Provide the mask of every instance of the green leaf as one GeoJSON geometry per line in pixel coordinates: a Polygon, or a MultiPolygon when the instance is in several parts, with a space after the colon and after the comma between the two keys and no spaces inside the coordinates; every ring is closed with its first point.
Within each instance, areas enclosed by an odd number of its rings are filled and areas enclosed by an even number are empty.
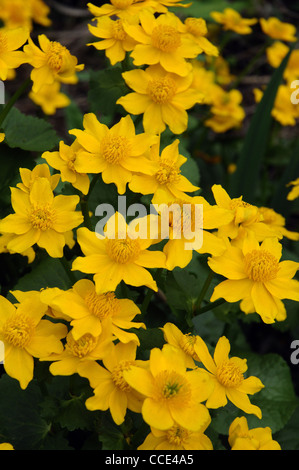
{"type": "Polygon", "coordinates": [[[12,108],[3,123],[3,130],[5,133],[5,141],[10,148],[19,148],[24,150],[40,152],[51,150],[58,144],[59,139],[55,131],[49,123],[42,119],[28,115],[25,115],[16,108],[12,108]]]}
{"type": "Polygon", "coordinates": [[[231,197],[238,197],[242,195],[245,201],[251,203],[255,203],[256,194],[256,190],[259,184],[261,170],[267,148],[272,119],[272,112],[278,89],[282,81],[284,71],[294,46],[293,45],[279,67],[275,72],[265,92],[261,101],[258,105],[245,138],[243,149],[237,163],[237,169],[232,179],[231,188],[231,197]]]}
{"type": "MultiPolygon", "coordinates": [[[[222,12],[226,8],[231,7],[231,3],[227,1],[223,0],[209,0],[208,2],[197,0],[198,1],[193,1],[191,5],[185,10],[188,12],[188,16],[200,17],[207,20],[211,20],[210,13],[213,11],[218,11],[222,12]]],[[[240,11],[248,6],[248,2],[242,1],[237,1],[233,3],[233,8],[238,11],[240,11]]],[[[177,13],[178,9],[174,7],[171,10],[177,13]]],[[[184,14],[184,9],[183,12],[184,14]]]]}
{"type": "Polygon", "coordinates": [[[39,407],[42,400],[42,396],[39,388],[34,381],[30,382],[28,386],[25,390],[21,389],[17,381],[4,374],[0,380],[0,434],[4,436],[6,440],[12,444],[16,450],[36,450],[42,441],[47,435],[49,431],[49,425],[45,420],[41,418],[39,411],[39,407]]]}

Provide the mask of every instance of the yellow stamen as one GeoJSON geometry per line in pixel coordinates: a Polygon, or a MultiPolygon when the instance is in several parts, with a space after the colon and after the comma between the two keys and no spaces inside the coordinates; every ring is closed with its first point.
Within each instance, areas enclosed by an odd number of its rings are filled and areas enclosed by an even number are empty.
{"type": "Polygon", "coordinates": [[[16,313],[8,319],[7,319],[3,326],[2,333],[3,339],[13,346],[21,348],[25,348],[30,342],[33,336],[35,328],[34,324],[31,318],[23,314],[19,313],[16,313]]]}
{"type": "Polygon", "coordinates": [[[119,300],[115,296],[114,292],[109,292],[102,294],[98,294],[92,290],[84,299],[89,309],[93,315],[102,320],[106,318],[111,317],[118,313],[119,309],[119,300]]]}
{"type": "Polygon", "coordinates": [[[42,207],[36,206],[31,210],[30,217],[30,221],[33,227],[40,230],[45,231],[52,228],[53,226],[55,215],[54,211],[48,207],[42,207]]]}
{"type": "Polygon", "coordinates": [[[107,162],[111,164],[115,164],[126,158],[129,153],[129,142],[127,138],[123,136],[110,136],[103,139],[102,146],[102,150],[103,156],[107,162]]]}
{"type": "Polygon", "coordinates": [[[126,239],[108,239],[106,247],[107,252],[111,259],[117,263],[124,264],[132,262],[137,258],[141,250],[140,245],[138,240],[127,237],[126,239]]]}
{"type": "Polygon", "coordinates": [[[125,380],[123,376],[123,371],[129,370],[132,364],[133,366],[134,362],[135,361],[130,361],[124,360],[119,363],[112,371],[112,380],[116,387],[120,389],[121,391],[125,392],[129,392],[131,391],[131,387],[129,385],[125,380]]]}
{"type": "Polygon", "coordinates": [[[180,34],[174,27],[167,25],[158,25],[153,29],[152,34],[152,42],[153,46],[159,49],[164,52],[174,52],[181,44],[181,39],[180,34]]]}
{"type": "Polygon", "coordinates": [[[277,275],[279,268],[279,262],[275,256],[271,253],[265,250],[253,250],[245,255],[245,271],[249,278],[250,279],[256,282],[266,282],[275,279],[277,275]]]}
{"type": "Polygon", "coordinates": [[[158,104],[162,104],[169,103],[175,95],[177,87],[175,82],[172,78],[168,77],[163,78],[150,80],[147,87],[147,92],[150,97],[154,102],[158,104]]]}
{"type": "Polygon", "coordinates": [[[57,73],[61,70],[64,61],[63,58],[67,50],[66,48],[59,43],[55,41],[54,41],[50,43],[50,45],[49,49],[47,53],[47,62],[51,70],[52,70],[57,73]]]}
{"type": "Polygon", "coordinates": [[[86,356],[95,348],[97,341],[91,334],[86,334],[79,338],[76,342],[71,335],[68,335],[67,340],[66,349],[70,351],[73,355],[77,357],[82,358],[86,356]]]}
{"type": "Polygon", "coordinates": [[[180,169],[173,163],[169,161],[163,160],[161,160],[159,169],[155,175],[156,178],[159,184],[163,185],[166,184],[170,184],[178,182],[180,174],[180,169]]]}
{"type": "Polygon", "coordinates": [[[221,363],[217,368],[217,375],[216,373],[217,378],[221,385],[225,386],[223,387],[233,388],[237,387],[241,384],[244,379],[243,374],[238,366],[236,366],[233,362],[228,360],[221,363]]]}

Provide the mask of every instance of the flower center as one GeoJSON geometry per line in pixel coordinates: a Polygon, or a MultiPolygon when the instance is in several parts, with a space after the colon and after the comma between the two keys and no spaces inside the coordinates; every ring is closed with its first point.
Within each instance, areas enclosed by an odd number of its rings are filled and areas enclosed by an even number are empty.
{"type": "Polygon", "coordinates": [[[181,39],[180,34],[174,27],[167,25],[158,25],[153,29],[152,34],[152,42],[153,46],[160,50],[164,52],[172,52],[176,50],[181,44],[181,39]]]}
{"type": "Polygon", "coordinates": [[[47,53],[47,62],[51,70],[56,73],[60,71],[62,67],[63,63],[63,57],[67,49],[59,43],[55,41],[54,41],[50,43],[50,45],[49,49],[47,53]]]}
{"type": "Polygon", "coordinates": [[[87,333],[77,340],[76,340],[71,336],[73,335],[68,335],[67,340],[66,349],[70,351],[72,355],[77,356],[75,357],[81,358],[86,357],[95,347],[97,342],[96,338],[91,335],[92,334],[87,333]]]}
{"type": "Polygon", "coordinates": [[[172,370],[171,371],[165,370],[157,374],[155,378],[157,395],[158,400],[169,401],[176,404],[176,405],[183,406],[188,404],[191,398],[191,389],[189,384],[183,376],[172,370]]]}
{"type": "Polygon", "coordinates": [[[129,143],[127,138],[122,136],[110,136],[103,139],[103,156],[107,162],[111,164],[115,164],[119,162],[123,159],[125,159],[129,152],[129,143]]]}
{"type": "Polygon", "coordinates": [[[239,367],[238,367],[232,362],[228,360],[221,363],[217,368],[217,375],[216,373],[217,378],[221,385],[225,387],[234,388],[239,386],[242,382],[244,378],[242,373],[239,367]]]}
{"type": "Polygon", "coordinates": [[[35,329],[34,323],[31,318],[23,314],[16,313],[8,319],[4,324],[2,331],[3,339],[15,347],[24,348],[29,344],[33,336],[35,329]]]}
{"type": "Polygon", "coordinates": [[[125,9],[134,3],[135,0],[111,0],[111,3],[117,8],[121,9],[125,9]]]}
{"type": "Polygon", "coordinates": [[[170,102],[175,95],[176,91],[176,86],[175,82],[172,78],[168,77],[158,79],[150,80],[147,87],[147,92],[151,99],[156,103],[161,104],[170,102]]]}
{"type": "Polygon", "coordinates": [[[52,210],[48,207],[35,207],[31,210],[30,217],[30,221],[33,227],[40,230],[45,231],[52,228],[53,227],[54,219],[54,211],[52,210]]]}
{"type": "Polygon", "coordinates": [[[185,19],[184,23],[187,28],[188,32],[197,37],[202,37],[207,35],[208,31],[205,20],[201,18],[194,18],[190,17],[185,19]]]}
{"type": "Polygon", "coordinates": [[[275,279],[277,275],[279,268],[279,262],[275,256],[271,253],[265,250],[253,250],[245,255],[245,271],[249,278],[250,279],[257,282],[266,282],[275,279]]]}
{"type": "Polygon", "coordinates": [[[182,349],[185,353],[193,358],[193,359],[198,360],[200,360],[199,359],[194,349],[194,345],[196,341],[196,336],[189,333],[182,336],[181,337],[179,341],[179,344],[182,349]]]}
{"type": "Polygon", "coordinates": [[[118,312],[119,308],[119,302],[114,293],[113,292],[109,292],[102,294],[98,294],[92,290],[84,299],[91,313],[98,318],[102,320],[108,317],[113,316],[118,312]]]}
{"type": "Polygon", "coordinates": [[[112,27],[112,34],[114,39],[121,41],[125,40],[127,35],[123,28],[122,21],[118,19],[119,20],[115,20],[112,27]]]}
{"type": "Polygon", "coordinates": [[[244,201],[240,198],[234,198],[233,200],[232,198],[230,205],[230,209],[233,210],[239,207],[248,208],[248,207],[252,207],[251,204],[248,203],[244,201]]]}
{"type": "Polygon", "coordinates": [[[68,158],[67,163],[68,170],[69,169],[72,171],[77,171],[75,170],[75,166],[74,164],[76,160],[76,154],[74,153],[68,158]]]}
{"type": "Polygon", "coordinates": [[[6,34],[5,34],[1,32],[0,33],[0,53],[2,53],[6,51],[7,49],[7,38],[6,34]]]}
{"type": "Polygon", "coordinates": [[[162,185],[175,183],[178,182],[180,174],[180,170],[179,169],[174,163],[166,161],[167,160],[162,161],[161,160],[160,163],[159,169],[155,175],[156,179],[157,179],[158,183],[162,185]]]}
{"type": "Polygon", "coordinates": [[[130,361],[124,360],[119,363],[112,371],[112,380],[116,387],[125,392],[129,392],[131,391],[131,387],[129,385],[125,380],[123,376],[123,371],[129,370],[131,366],[132,365],[133,365],[135,361],[130,361]]]}
{"type": "Polygon", "coordinates": [[[173,427],[169,429],[166,433],[167,439],[169,443],[174,445],[180,447],[187,441],[191,433],[187,430],[178,426],[173,426],[173,427]]]}
{"type": "Polygon", "coordinates": [[[108,255],[111,259],[117,263],[124,264],[132,262],[137,258],[141,250],[140,245],[138,240],[127,237],[126,239],[108,239],[106,247],[108,255]]]}

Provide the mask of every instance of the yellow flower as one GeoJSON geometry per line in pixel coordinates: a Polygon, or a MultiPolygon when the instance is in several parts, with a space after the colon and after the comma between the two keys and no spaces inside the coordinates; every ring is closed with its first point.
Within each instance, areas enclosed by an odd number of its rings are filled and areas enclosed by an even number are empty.
{"type": "Polygon", "coordinates": [[[0,143],[4,141],[5,137],[5,134],[4,133],[0,133],[0,143]]]}
{"type": "Polygon", "coordinates": [[[248,19],[243,18],[237,11],[231,8],[227,8],[221,13],[216,11],[211,13],[212,18],[218,23],[222,24],[225,31],[230,30],[242,35],[252,34],[252,29],[250,26],[255,24],[259,21],[256,18],[248,19]]]}
{"type": "Polygon", "coordinates": [[[270,427],[249,429],[247,419],[244,417],[237,417],[231,424],[229,428],[229,435],[228,440],[232,450],[281,450],[280,444],[272,438],[272,432],[270,427]]]}
{"type": "Polygon", "coordinates": [[[249,414],[253,414],[260,418],[262,417],[260,408],[252,404],[248,398],[248,394],[254,394],[260,391],[264,386],[258,377],[251,376],[244,379],[244,374],[247,370],[247,360],[236,357],[229,357],[230,347],[229,340],[223,335],[218,341],[215,348],[213,358],[211,355],[207,346],[201,337],[198,337],[194,347],[197,354],[207,371],[206,371],[212,384],[212,391],[206,402],[206,406],[213,409],[225,406],[228,400],[232,402],[236,407],[249,414]]]}
{"type": "Polygon", "coordinates": [[[76,140],[70,145],[66,145],[63,141],[60,141],[59,146],[59,150],[52,152],[44,152],[42,156],[52,168],[54,168],[60,172],[61,182],[70,182],[72,186],[80,191],[84,194],[87,194],[90,186],[90,181],[88,175],[84,173],[80,173],[77,169],[77,157],[78,153],[82,148],[76,140]]]}
{"type": "Polygon", "coordinates": [[[99,7],[90,3],[87,4],[87,6],[92,15],[97,18],[104,16],[116,16],[120,18],[130,18],[136,15],[143,9],[149,7],[151,7],[156,3],[151,0],[111,0],[110,3],[106,3],[99,7]]]}
{"type": "Polygon", "coordinates": [[[298,198],[299,196],[299,178],[297,178],[297,179],[287,184],[289,185],[286,186],[293,186],[290,192],[288,193],[287,198],[288,200],[292,201],[298,198]]]}
{"type": "Polygon", "coordinates": [[[72,331],[68,332],[64,349],[60,354],[52,354],[41,359],[41,361],[50,361],[52,362],[48,369],[52,375],[68,376],[78,373],[79,369],[87,363],[93,362],[98,360],[102,360],[105,356],[110,354],[113,346],[113,336],[110,329],[107,325],[98,336],[87,333],[76,339],[73,336],[72,331]]]}
{"type": "Polygon", "coordinates": [[[161,430],[168,430],[173,426],[178,425],[190,431],[199,432],[210,420],[209,410],[200,402],[204,401],[210,392],[210,387],[205,374],[198,370],[187,370],[184,355],[179,349],[169,344],[165,344],[161,350],[157,348],[153,348],[150,353],[149,363],[147,367],[132,366],[129,370],[124,371],[124,377],[131,387],[135,389],[145,397],[141,411],[144,421],[152,427],[161,430]]]}
{"type": "Polygon", "coordinates": [[[31,72],[31,78],[33,82],[32,92],[38,93],[44,85],[51,85],[56,81],[67,84],[76,84],[78,80],[77,72],[82,71],[85,65],[78,65],[77,58],[70,53],[68,49],[58,42],[49,40],[44,34],[38,36],[38,39],[40,48],[34,44],[34,43],[30,37],[28,41],[28,45],[25,45],[23,49],[26,57],[26,60],[33,68],[31,72]]]}
{"type": "Polygon", "coordinates": [[[134,115],[143,114],[143,126],[145,131],[160,134],[168,127],[175,134],[181,134],[187,129],[188,123],[188,114],[186,110],[191,108],[196,104],[202,102],[204,97],[201,91],[192,88],[192,72],[185,77],[181,77],[173,73],[167,72],[159,65],[152,65],[143,70],[139,69],[129,71],[122,74],[126,84],[135,91],[118,99],[116,103],[123,106],[126,111],[134,115]]]}
{"type": "Polygon", "coordinates": [[[26,193],[30,193],[30,192],[35,181],[40,178],[45,178],[49,181],[50,185],[52,191],[54,191],[58,184],[60,180],[60,175],[56,174],[52,175],[50,171],[49,167],[46,163],[44,164],[38,164],[31,170],[27,168],[20,168],[19,171],[21,179],[21,183],[17,183],[17,187],[26,193]]]}
{"type": "Polygon", "coordinates": [[[218,232],[220,237],[227,237],[233,240],[241,240],[248,235],[248,233],[253,232],[258,241],[262,241],[267,237],[275,237],[282,238],[281,231],[277,226],[273,226],[264,222],[262,214],[258,207],[255,206],[244,201],[242,196],[238,198],[231,198],[226,191],[221,185],[213,185],[212,190],[216,203],[221,208],[230,211],[233,217],[230,223],[219,227],[218,232]]]}
{"type": "Polygon", "coordinates": [[[196,57],[202,50],[198,44],[182,31],[183,25],[179,18],[174,14],[169,12],[160,15],[156,18],[151,10],[142,10],[139,15],[141,25],[123,24],[127,33],[138,42],[131,54],[135,66],[159,64],[167,71],[183,76],[188,75],[192,69],[191,64],[187,60],[196,57]]]}
{"type": "Polygon", "coordinates": [[[0,18],[4,23],[5,27],[12,29],[20,27],[26,27],[31,30],[33,29],[33,22],[40,24],[44,26],[48,26],[51,24],[51,20],[48,17],[50,10],[48,6],[41,0],[0,0],[0,18]]]}
{"type": "Polygon", "coordinates": [[[8,249],[16,252],[21,253],[36,244],[47,251],[50,256],[55,258],[63,256],[63,249],[66,243],[66,239],[65,234],[82,223],[83,219],[81,212],[76,212],[75,209],[79,201],[79,196],[69,196],[59,195],[54,197],[48,178],[38,178],[33,184],[29,194],[18,188],[11,188],[11,198],[12,206],[15,212],[5,217],[0,223],[0,232],[5,233],[13,233],[17,235],[7,245],[8,249]]]}
{"type": "Polygon", "coordinates": [[[83,364],[78,368],[79,375],[87,378],[93,390],[94,395],[87,399],[85,403],[87,409],[92,411],[97,410],[101,410],[105,411],[109,409],[114,422],[118,425],[123,424],[127,409],[136,413],[140,412],[143,397],[130,387],[124,377],[124,373],[140,361],[136,361],[136,343],[127,343],[125,344],[121,342],[114,346],[110,353],[102,360],[104,367],[95,362],[90,361],[83,364]]]}
{"type": "Polygon", "coordinates": [[[9,443],[1,443],[0,446],[0,450],[14,450],[13,446],[9,443]]]}
{"type": "Polygon", "coordinates": [[[199,189],[199,188],[190,183],[188,179],[181,174],[181,167],[188,159],[179,153],[179,141],[177,138],[173,143],[165,147],[160,154],[160,144],[153,145],[150,155],[150,158],[152,162],[152,174],[148,175],[137,174],[132,177],[129,187],[133,192],[140,193],[145,195],[149,194],[153,194],[153,202],[159,194],[165,203],[172,201],[174,198],[182,199],[186,196],[185,192],[193,192],[199,189]]]}
{"type": "Polygon", "coordinates": [[[299,233],[288,230],[285,226],[286,222],[285,218],[280,214],[274,211],[273,209],[265,207],[259,207],[259,211],[262,215],[263,219],[263,222],[271,227],[274,227],[274,230],[279,232],[280,231],[282,237],[285,237],[292,240],[297,241],[299,240],[299,233]]]}
{"type": "MultiPolygon", "coordinates": [[[[100,17],[97,21],[97,26],[88,25],[89,30],[93,36],[100,38],[103,40],[87,44],[89,46],[93,46],[98,50],[105,50],[105,54],[112,66],[113,65],[124,60],[127,52],[133,50],[137,42],[126,33],[123,27],[123,20],[119,19],[112,20],[110,17],[104,16],[106,17],[100,17]]],[[[138,23],[138,18],[133,16],[133,19],[129,18],[128,21],[138,23]]]]}
{"type": "Polygon", "coordinates": [[[47,115],[51,115],[55,114],[58,108],[64,108],[68,106],[71,102],[67,95],[60,92],[61,86],[59,82],[54,82],[51,84],[42,86],[37,93],[32,91],[29,92],[29,97],[36,105],[40,106],[43,112],[47,115]]]}
{"type": "MultiPolygon", "coordinates": [[[[271,112],[274,119],[284,126],[295,126],[299,117],[299,113],[298,106],[292,103],[290,96],[290,87],[287,85],[280,85],[277,93],[273,108],[271,112]]],[[[263,93],[260,89],[255,89],[254,91],[255,99],[258,103],[262,99],[263,93]]]]}
{"type": "MultiPolygon", "coordinates": [[[[190,263],[193,255],[193,250],[199,253],[209,253],[215,255],[221,255],[225,250],[225,245],[222,239],[218,237],[213,233],[208,232],[207,229],[215,229],[232,221],[232,214],[228,210],[220,208],[216,206],[212,206],[201,196],[178,198],[166,203],[163,198],[157,197],[154,198],[154,205],[156,210],[160,215],[160,230],[164,231],[165,220],[167,225],[166,229],[170,238],[163,247],[163,251],[166,256],[166,265],[168,270],[172,270],[176,267],[184,268],[190,263]]],[[[162,233],[160,238],[164,238],[162,233]]]]}
{"type": "Polygon", "coordinates": [[[34,367],[34,358],[41,358],[52,353],[58,353],[63,350],[63,346],[60,340],[65,337],[68,328],[62,324],[52,322],[43,318],[47,308],[39,299],[37,295],[29,295],[26,299],[15,305],[10,302],[4,297],[0,296],[1,313],[0,320],[0,339],[4,344],[4,367],[7,374],[19,381],[21,388],[25,389],[30,381],[33,379],[34,367]]]}
{"type": "Polygon", "coordinates": [[[187,17],[184,21],[185,33],[191,36],[191,37],[200,47],[202,51],[209,56],[215,57],[219,57],[219,49],[215,46],[205,37],[208,33],[207,25],[205,20],[201,18],[187,17]]]}
{"type": "Polygon", "coordinates": [[[78,242],[85,256],[75,258],[71,269],[80,271],[84,273],[94,274],[94,280],[97,294],[114,291],[118,285],[122,280],[127,284],[134,286],[146,286],[157,292],[157,286],[150,273],[146,268],[158,268],[165,267],[165,255],[161,252],[148,250],[153,241],[146,238],[136,238],[136,232],[127,225],[123,216],[118,212],[108,220],[105,230],[105,236],[98,233],[92,232],[84,227],[77,229],[77,236],[78,242]]]}
{"type": "MultiPolygon", "coordinates": [[[[279,67],[282,61],[288,53],[290,49],[290,47],[280,41],[275,41],[271,46],[267,48],[266,53],[268,62],[272,67],[277,68],[279,67]]],[[[286,67],[283,74],[284,79],[289,83],[299,78],[299,68],[298,64],[299,56],[299,50],[295,49],[291,53],[286,67]]]]}
{"type": "Polygon", "coordinates": [[[185,334],[174,324],[169,322],[164,325],[162,329],[166,342],[182,351],[185,361],[187,369],[195,369],[197,366],[195,361],[200,361],[194,349],[194,345],[196,341],[196,336],[189,333],[185,334]]]}
{"type": "Polygon", "coordinates": [[[52,305],[64,314],[70,316],[70,324],[72,327],[72,336],[76,340],[87,334],[91,334],[94,336],[101,334],[103,328],[108,325],[115,337],[124,343],[135,341],[139,346],[139,340],[136,335],[126,330],[133,328],[146,327],[143,323],[132,322],[135,316],[141,313],[139,309],[131,299],[118,299],[114,292],[108,292],[101,294],[96,293],[95,286],[93,282],[87,279],[83,279],[76,282],[72,289],[57,296],[53,300],[52,305]]]}
{"type": "MultiPolygon", "coordinates": [[[[11,242],[16,235],[8,233],[4,234],[0,234],[0,253],[4,253],[17,254],[13,251],[8,249],[7,247],[9,243],[10,242],[11,242]]],[[[35,257],[35,251],[31,247],[19,254],[28,258],[28,263],[32,263],[34,261],[35,257]]]]}
{"type": "Polygon", "coordinates": [[[240,127],[245,117],[245,112],[241,104],[243,97],[239,90],[233,90],[227,91],[216,85],[213,90],[211,109],[212,117],[205,121],[205,126],[212,128],[215,133],[222,133],[236,127],[240,127]]]}
{"type": "Polygon", "coordinates": [[[29,37],[29,30],[25,28],[17,28],[12,30],[4,28],[0,28],[0,80],[7,80],[10,72],[17,68],[26,61],[26,59],[24,52],[17,50],[26,43],[29,37]]]}
{"type": "Polygon", "coordinates": [[[286,311],[282,299],[290,299],[299,302],[299,281],[292,279],[299,268],[299,263],[287,260],[281,262],[282,246],[276,238],[267,238],[260,244],[251,233],[244,239],[242,246],[229,246],[222,256],[209,258],[208,263],[213,271],[227,278],[216,286],[211,297],[211,302],[221,297],[230,302],[236,302],[241,301],[240,306],[241,310],[247,314],[257,312],[265,323],[272,323],[284,320],[286,316],[286,311]]]}
{"type": "Polygon", "coordinates": [[[84,130],[74,129],[69,132],[76,136],[79,144],[83,147],[83,151],[77,154],[76,163],[76,171],[83,173],[101,173],[103,180],[106,184],[115,183],[119,194],[124,194],[126,190],[126,185],[132,178],[133,173],[139,171],[143,173],[151,172],[152,170],[147,154],[151,146],[157,141],[157,137],[151,133],[135,134],[135,127],[132,119],[130,115],[122,118],[109,129],[106,125],[99,122],[94,113],[89,113],[84,116],[83,122],[84,130]]]}
{"type": "Polygon", "coordinates": [[[192,432],[180,426],[176,425],[167,430],[159,430],[152,427],[150,434],[145,439],[143,443],[139,446],[137,450],[175,450],[173,451],[182,450],[213,450],[213,446],[211,440],[203,433],[209,424],[207,422],[199,432],[192,432]]]}
{"type": "Polygon", "coordinates": [[[261,18],[260,23],[262,29],[264,33],[273,39],[275,39],[290,42],[297,42],[296,31],[296,27],[292,24],[283,22],[275,17],[271,17],[267,19],[261,18]]]}

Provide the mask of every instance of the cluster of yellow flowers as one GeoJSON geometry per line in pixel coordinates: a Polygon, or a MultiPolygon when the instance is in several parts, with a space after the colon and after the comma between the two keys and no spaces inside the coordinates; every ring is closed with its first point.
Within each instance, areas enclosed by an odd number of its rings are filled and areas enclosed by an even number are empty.
{"type": "MultiPolygon", "coordinates": [[[[141,413],[151,432],[139,449],[212,449],[212,442],[204,433],[211,421],[210,410],[225,406],[229,401],[244,412],[261,418],[262,410],[251,403],[248,396],[258,393],[264,386],[258,377],[246,377],[247,360],[230,356],[230,342],[224,335],[220,338],[212,355],[200,335],[184,334],[175,324],[167,323],[162,328],[165,340],[163,348],[152,348],[148,361],[138,359],[139,338],[131,329],[147,328],[144,323],[135,321],[141,311],[131,299],[117,297],[116,290],[121,282],[133,287],[144,287],[158,292],[157,282],[149,270],[183,268],[190,263],[193,253],[207,254],[210,271],[227,278],[216,286],[210,300],[225,299],[228,303],[240,302],[240,309],[246,314],[257,313],[266,324],[284,320],[287,314],[282,299],[299,300],[299,282],[294,279],[299,263],[281,259],[283,237],[299,240],[299,234],[285,229],[285,219],[270,208],[257,207],[237,198],[231,198],[221,185],[212,186],[215,204],[208,203],[204,197],[191,194],[199,190],[180,172],[187,158],[180,154],[178,138],[161,150],[161,136],[167,126],[174,135],[182,134],[188,127],[188,109],[199,103],[210,103],[213,116],[206,124],[219,132],[240,124],[244,118],[239,91],[225,92],[196,58],[202,53],[217,60],[219,50],[208,40],[205,20],[187,17],[184,21],[167,9],[171,6],[183,6],[176,0],[111,0],[110,4],[99,7],[88,5],[96,20],[96,26],[89,26],[91,33],[101,39],[92,46],[104,51],[112,65],[124,61],[129,53],[136,67],[123,73],[124,81],[133,91],[117,100],[129,114],[110,127],[100,122],[94,113],[84,115],[83,128],[69,130],[75,141],[70,145],[60,141],[59,150],[42,154],[47,163],[39,164],[32,170],[20,168],[21,183],[11,189],[11,203],[14,212],[0,221],[3,246],[11,253],[20,253],[33,260],[36,246],[46,251],[51,258],[62,258],[65,245],[72,247],[78,242],[83,254],[72,261],[72,270],[80,272],[83,277],[67,290],[52,288],[29,292],[13,291],[14,303],[0,295],[0,338],[5,348],[4,370],[25,389],[34,376],[34,359],[51,362],[49,369],[53,375],[79,375],[88,379],[94,394],[85,402],[88,410],[109,410],[115,423],[122,424],[128,410],[141,413]],[[192,208],[199,204],[203,206],[202,245],[199,249],[194,242],[195,215],[193,211],[181,239],[175,236],[177,228],[171,218],[169,236],[161,251],[151,248],[164,238],[161,229],[164,212],[158,213],[157,236],[137,237],[122,215],[118,212],[107,222],[103,236],[83,224],[83,212],[76,209],[80,196],[55,194],[59,181],[68,182],[84,196],[91,190],[90,175],[100,176],[105,184],[114,184],[119,195],[125,194],[127,187],[136,194],[150,196],[154,205],[190,204],[192,208]],[[144,132],[137,134],[131,115],[143,115],[144,132]],[[194,248],[185,250],[186,241],[194,248]]],[[[83,68],[64,46],[39,35],[39,48],[30,38],[29,28],[0,30],[1,79],[6,79],[10,70],[25,62],[31,65],[32,92],[37,100],[44,94],[58,92],[61,83],[76,83],[76,73],[83,68]],[[27,42],[22,51],[16,51],[27,42]]],[[[245,416],[230,423],[229,442],[232,449],[280,449],[269,428],[249,430],[245,416]]],[[[44,9],[38,17],[31,12],[30,18],[46,22],[44,9]]],[[[247,34],[250,22],[242,20],[241,34],[247,34]]],[[[223,16],[214,14],[216,21],[223,22],[223,16]]],[[[27,2],[38,7],[43,2],[27,2]]]]}

